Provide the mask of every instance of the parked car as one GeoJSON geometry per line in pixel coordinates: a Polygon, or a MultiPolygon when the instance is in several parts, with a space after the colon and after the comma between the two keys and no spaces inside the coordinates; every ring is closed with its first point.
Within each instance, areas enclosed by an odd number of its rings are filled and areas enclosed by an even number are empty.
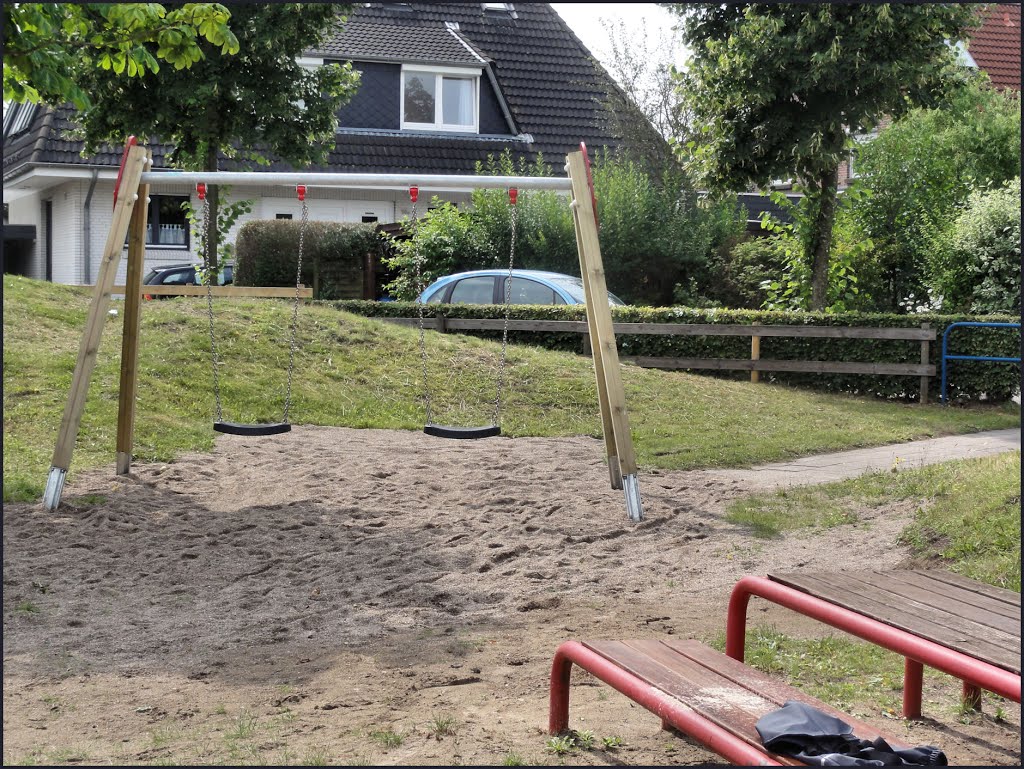
{"type": "MultiPolygon", "coordinates": [[[[505,287],[508,280],[508,270],[492,269],[469,271],[440,278],[421,293],[417,301],[427,304],[451,303],[456,304],[505,304],[505,287]]],[[[560,273],[531,270],[513,270],[509,303],[520,305],[572,305],[585,303],[583,282],[580,278],[560,273]]],[[[614,306],[622,306],[626,303],[609,291],[608,296],[609,303],[614,306]]]]}
{"type": "MultiPolygon", "coordinates": [[[[195,264],[175,264],[162,266],[153,269],[145,276],[143,281],[144,285],[200,285],[202,281],[198,280],[197,271],[202,265],[195,264]]],[[[233,283],[233,262],[225,262],[221,267],[218,285],[228,285],[233,283]]],[[[152,299],[157,297],[143,294],[145,299],[152,299]]],[[[172,298],[170,297],[162,296],[158,298],[172,298]]]]}

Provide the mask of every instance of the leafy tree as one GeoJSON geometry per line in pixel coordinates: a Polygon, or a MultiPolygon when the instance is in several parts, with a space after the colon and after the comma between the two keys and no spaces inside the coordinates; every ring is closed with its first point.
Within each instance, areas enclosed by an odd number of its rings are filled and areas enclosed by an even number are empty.
{"type": "MultiPolygon", "coordinates": [[[[318,47],[349,10],[351,6],[291,3],[285,4],[241,4],[232,6],[232,23],[238,37],[240,54],[229,57],[208,43],[199,42],[204,56],[187,71],[165,67],[144,77],[125,80],[100,69],[87,72],[81,83],[96,97],[94,107],[78,115],[88,154],[95,151],[103,141],[121,141],[126,134],[157,136],[174,146],[170,159],[173,164],[188,169],[217,171],[220,156],[265,165],[273,155],[299,167],[323,161],[334,144],[337,111],[356,89],[359,80],[350,63],[306,69],[296,60],[305,50],[318,47]]],[[[218,249],[217,228],[211,226],[207,250],[214,265],[218,249]]],[[[217,218],[217,190],[209,189],[211,217],[217,218]]]]}
{"type": "Polygon", "coordinates": [[[942,308],[944,312],[998,313],[1021,314],[1021,184],[1018,176],[998,189],[979,190],[971,194],[964,210],[955,220],[949,245],[938,251],[936,258],[937,267],[936,290],[942,297],[942,308]]]}
{"type": "Polygon", "coordinates": [[[115,74],[138,78],[161,71],[158,59],[171,64],[178,70],[189,67],[204,57],[201,39],[224,55],[236,53],[239,47],[236,37],[228,27],[229,10],[219,3],[190,3],[169,11],[162,5],[154,3],[115,3],[93,4],[49,3],[3,3],[4,53],[4,101],[43,101],[56,106],[70,101],[80,110],[92,106],[90,92],[79,84],[83,75],[93,69],[109,70],[115,74]]]}
{"type": "Polygon", "coordinates": [[[772,179],[795,175],[804,188],[815,224],[805,249],[810,266],[811,308],[821,310],[826,306],[832,226],[835,215],[839,165],[846,155],[849,131],[873,124],[886,114],[898,117],[914,106],[937,104],[953,79],[954,51],[945,41],[959,39],[964,29],[975,22],[975,6],[947,4],[679,4],[670,6],[682,20],[683,37],[693,53],[689,69],[678,77],[685,104],[693,113],[693,126],[686,136],[692,164],[711,187],[720,190],[744,189],[752,184],[767,187],[772,179]]]}
{"type": "Polygon", "coordinates": [[[1021,102],[1017,93],[1000,93],[990,88],[985,77],[979,77],[957,93],[949,106],[938,109],[915,109],[857,148],[856,167],[860,176],[859,182],[872,192],[851,209],[853,220],[864,236],[874,241],[873,258],[862,273],[861,289],[874,299],[874,308],[883,311],[903,311],[927,297],[933,255],[946,249],[950,226],[972,190],[992,185],[1000,185],[1018,175],[1021,161],[1021,102]]]}

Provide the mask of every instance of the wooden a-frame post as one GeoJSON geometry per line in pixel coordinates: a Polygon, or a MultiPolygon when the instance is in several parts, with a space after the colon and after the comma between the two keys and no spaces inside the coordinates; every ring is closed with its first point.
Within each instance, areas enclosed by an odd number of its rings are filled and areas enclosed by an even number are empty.
{"type": "Polygon", "coordinates": [[[141,176],[148,164],[148,152],[142,147],[135,145],[133,137],[126,148],[117,187],[112,223],[105,246],[86,325],[81,341],[68,398],[61,424],[43,499],[44,509],[51,510],[57,509],[72,455],[106,319],[112,291],[125,242],[130,220],[138,202],[141,176]]]}
{"type": "Polygon", "coordinates": [[[600,248],[593,188],[585,146],[581,145],[581,151],[568,154],[566,168],[572,184],[572,208],[586,302],[586,310],[612,487],[623,489],[629,518],[636,523],[644,519],[637,476],[637,464],[631,435],[618,354],[608,299],[607,288],[600,248]]]}

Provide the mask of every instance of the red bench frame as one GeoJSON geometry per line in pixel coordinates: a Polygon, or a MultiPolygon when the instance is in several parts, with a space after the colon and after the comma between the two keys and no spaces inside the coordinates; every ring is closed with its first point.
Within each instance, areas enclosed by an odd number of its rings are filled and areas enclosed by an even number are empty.
{"type": "Polygon", "coordinates": [[[837,605],[764,577],[748,576],[738,581],[731,594],[728,609],[725,654],[739,661],[744,661],[747,605],[751,596],[759,596],[905,656],[903,715],[909,719],[921,718],[923,664],[963,680],[965,697],[976,701],[978,687],[1021,703],[1021,679],[1020,675],[837,605]]]}

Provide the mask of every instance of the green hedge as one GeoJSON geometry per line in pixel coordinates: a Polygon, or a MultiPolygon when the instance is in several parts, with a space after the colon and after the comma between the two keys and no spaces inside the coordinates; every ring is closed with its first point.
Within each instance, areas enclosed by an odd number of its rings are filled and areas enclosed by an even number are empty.
{"type": "MultiPolygon", "coordinates": [[[[364,273],[368,253],[373,264],[379,263],[382,243],[374,225],[310,221],[305,234],[302,276],[302,283],[315,287],[317,299],[358,299],[363,297],[364,273]]],[[[243,286],[294,286],[301,222],[292,220],[253,220],[241,225],[236,241],[234,283],[243,286]]]]}
{"type": "MultiPolygon", "coordinates": [[[[926,322],[937,331],[936,341],[930,344],[930,362],[936,366],[936,376],[930,381],[930,397],[939,398],[942,335],[947,326],[957,321],[1019,322],[1019,318],[1007,316],[958,316],[923,314],[812,313],[716,309],[621,307],[612,309],[615,322],[843,326],[912,328],[926,322]]],[[[760,357],[783,360],[819,360],[871,362],[921,363],[919,341],[854,339],[762,337],[760,357]]],[[[750,337],[619,335],[617,342],[621,356],[727,358],[750,359],[750,337]]],[[[911,376],[762,372],[762,379],[828,391],[916,400],[919,394],[919,378],[911,376]]],[[[983,394],[990,401],[1008,401],[1020,386],[1020,370],[1014,364],[952,361],[948,363],[948,395],[955,400],[975,399],[983,394]]],[[[960,328],[951,333],[948,353],[1018,358],[1020,351],[1020,334],[1014,329],[960,328]]],[[[417,317],[416,304],[403,302],[346,301],[333,303],[335,307],[369,317],[417,317]]],[[[508,336],[513,343],[538,345],[549,349],[582,352],[580,333],[512,332],[508,336]]],[[[583,306],[518,306],[510,309],[510,318],[526,320],[586,320],[583,306]]],[[[461,305],[431,305],[427,311],[429,317],[439,312],[449,318],[502,318],[501,306],[461,305]]],[[[500,340],[500,332],[473,331],[473,335],[500,340]]],[[[748,378],[748,372],[735,372],[726,376],[748,378]]]]}

